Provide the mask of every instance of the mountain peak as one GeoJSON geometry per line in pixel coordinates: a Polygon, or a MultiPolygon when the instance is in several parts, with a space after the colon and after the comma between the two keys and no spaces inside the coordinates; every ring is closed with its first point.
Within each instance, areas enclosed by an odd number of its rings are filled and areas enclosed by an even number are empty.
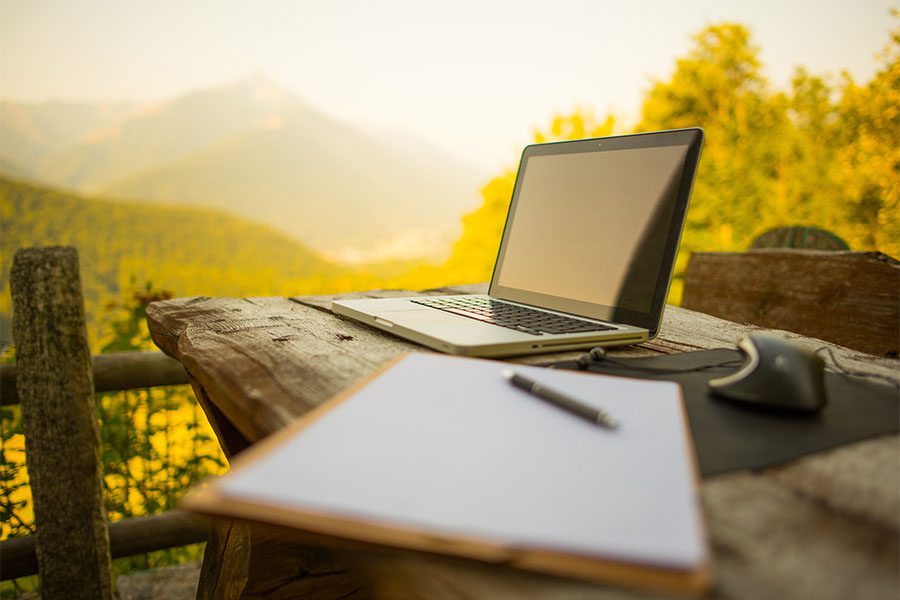
{"type": "Polygon", "coordinates": [[[292,94],[265,74],[261,72],[255,72],[248,77],[237,82],[233,87],[238,91],[245,95],[255,103],[273,105],[280,105],[285,103],[294,98],[292,94]]]}

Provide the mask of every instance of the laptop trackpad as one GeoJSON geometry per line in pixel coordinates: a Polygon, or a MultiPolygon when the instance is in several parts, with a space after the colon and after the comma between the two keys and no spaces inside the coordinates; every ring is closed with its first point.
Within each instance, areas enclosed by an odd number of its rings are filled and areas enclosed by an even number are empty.
{"type": "Polygon", "coordinates": [[[398,326],[413,329],[428,335],[445,339],[453,343],[464,344],[472,344],[495,343],[505,341],[521,341],[527,334],[509,329],[485,323],[459,315],[455,315],[438,310],[421,307],[425,310],[394,310],[379,312],[378,318],[386,325],[385,321],[391,322],[398,326]]]}

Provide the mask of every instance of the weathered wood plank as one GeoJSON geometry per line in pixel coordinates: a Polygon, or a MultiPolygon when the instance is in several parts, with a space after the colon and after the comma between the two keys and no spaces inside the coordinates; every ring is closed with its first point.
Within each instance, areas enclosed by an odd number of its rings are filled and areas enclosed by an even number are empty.
{"type": "Polygon", "coordinates": [[[10,280],[14,309],[13,328],[17,357],[17,385],[20,397],[27,462],[35,516],[37,553],[43,598],[112,598],[109,542],[103,509],[98,436],[90,355],[87,338],[77,252],[69,247],[21,249],[15,253],[10,280]]]}
{"type": "Polygon", "coordinates": [[[399,353],[410,349],[409,344],[373,329],[358,327],[354,322],[333,319],[323,322],[320,311],[282,298],[261,299],[173,300],[154,303],[148,307],[148,317],[153,340],[181,361],[223,413],[246,439],[252,442],[281,429],[295,418],[352,383],[364,373],[373,371],[399,353]]]}
{"type": "MultiPolygon", "coordinates": [[[[116,558],[129,556],[206,541],[209,525],[209,520],[191,513],[176,510],[172,510],[158,515],[125,519],[108,525],[111,558],[116,558]]],[[[13,538],[0,542],[0,555],[2,555],[2,568],[0,579],[5,580],[36,574],[38,570],[34,535],[18,538],[13,538]]]]}
{"type": "MultiPolygon", "coordinates": [[[[200,318],[196,320],[188,337],[199,336],[213,344],[207,351],[204,369],[216,364],[227,371],[233,361],[253,364],[241,382],[253,388],[258,380],[275,380],[281,383],[275,397],[267,397],[262,408],[279,403],[290,419],[323,400],[339,389],[364,376],[399,353],[422,348],[353,321],[334,317],[325,309],[330,305],[331,297],[295,298],[293,303],[279,298],[253,300],[256,306],[266,307],[263,313],[273,316],[274,330],[298,312],[294,304],[317,310],[305,312],[303,329],[283,332],[289,342],[272,343],[272,334],[261,335],[265,327],[251,330],[261,336],[252,346],[241,340],[242,352],[254,355],[252,362],[242,355],[230,355],[231,350],[223,340],[212,340],[206,332],[201,334],[200,318]],[[256,350],[260,346],[277,346],[274,350],[256,350]],[[303,399],[285,398],[292,394],[303,399]]],[[[759,327],[732,323],[706,314],[670,306],[667,310],[659,338],[641,345],[611,350],[614,356],[635,356],[733,346],[742,337],[759,327]]],[[[834,354],[821,353],[829,365],[835,358],[842,369],[878,374],[900,382],[897,360],[872,356],[788,332],[782,332],[785,336],[813,349],[830,349],[834,354]]],[[[252,391],[234,390],[237,419],[254,419],[258,413],[247,406],[245,397],[252,391]]],[[[516,359],[525,362],[542,362],[571,358],[579,353],[570,353],[516,359]]],[[[215,314],[214,320],[229,318],[231,303],[244,301],[219,300],[221,312],[215,314]]],[[[279,426],[276,419],[274,425],[256,422],[251,426],[258,430],[279,426]]],[[[184,300],[184,305],[195,306],[194,302],[184,300]]],[[[405,290],[399,294],[413,294],[405,290]]]]}
{"type": "Polygon", "coordinates": [[[895,358],[876,356],[823,340],[788,331],[753,325],[737,323],[682,307],[668,306],[659,337],[638,346],[645,348],[655,348],[665,353],[727,347],[732,349],[738,341],[750,332],[763,330],[777,333],[818,353],[829,368],[836,371],[851,372],[855,371],[867,376],[875,375],[900,383],[900,362],[895,358]]]}
{"type": "MultiPolygon", "coordinates": [[[[703,485],[703,500],[715,557],[716,586],[709,599],[746,598],[886,598],[897,593],[897,578],[900,573],[897,537],[833,512],[815,500],[798,495],[767,477],[747,472],[711,478],[703,485]]],[[[369,577],[378,598],[413,597],[436,599],[485,598],[509,600],[525,597],[535,599],[588,599],[619,600],[665,596],[571,581],[457,560],[398,554],[361,554],[355,566],[369,577]]]]}
{"type": "MultiPolygon", "coordinates": [[[[126,352],[95,355],[91,357],[94,387],[95,392],[118,391],[161,386],[183,385],[188,383],[188,377],[182,365],[177,361],[161,352],[150,351],[146,352],[126,352]]],[[[15,364],[0,365],[0,405],[6,406],[19,403],[16,387],[16,377],[17,369],[15,364]]]]}
{"type": "Polygon", "coordinates": [[[0,366],[0,405],[5,406],[19,403],[18,393],[16,387],[16,376],[17,370],[15,364],[5,364],[0,366]]]}
{"type": "Polygon", "coordinates": [[[876,527],[900,534],[900,436],[888,436],[840,447],[793,462],[786,466],[767,470],[767,475],[805,497],[834,512],[853,516],[876,527]]]}
{"type": "Polygon", "coordinates": [[[116,391],[163,386],[183,385],[189,382],[183,366],[177,361],[161,352],[147,351],[145,352],[122,352],[96,355],[92,356],[92,364],[95,392],[116,391]]]}
{"type": "MultiPolygon", "coordinates": [[[[248,578],[248,565],[250,556],[249,527],[230,520],[214,519],[209,529],[200,570],[197,596],[197,600],[238,598],[248,578]]],[[[236,430],[234,426],[209,399],[204,389],[196,379],[191,378],[191,384],[196,399],[205,412],[221,447],[228,460],[249,446],[249,442],[236,430]]]]}
{"type": "Polygon", "coordinates": [[[190,381],[194,395],[207,417],[227,460],[230,462],[232,458],[250,445],[249,441],[242,435],[209,398],[201,384],[191,376],[190,381]]]}
{"type": "MultiPolygon", "coordinates": [[[[738,323],[683,307],[667,305],[658,337],[638,345],[609,349],[614,355],[625,357],[654,355],[725,347],[733,348],[739,340],[751,332],[773,329],[755,325],[738,323]]],[[[875,356],[866,353],[845,348],[837,344],[788,331],[775,329],[778,333],[813,350],[818,350],[828,366],[841,368],[834,370],[847,370],[875,374],[900,382],[897,359],[875,356]]],[[[293,297],[292,301],[321,310],[333,317],[330,312],[331,300],[361,297],[373,298],[413,296],[418,293],[407,290],[376,290],[362,293],[331,295],[293,297]]],[[[569,360],[581,352],[564,352],[511,359],[516,362],[540,364],[558,360],[569,360]]],[[[431,293],[483,293],[487,288],[486,284],[434,289],[431,293]]],[[[409,350],[431,351],[414,344],[409,344],[409,350]]],[[[357,323],[360,328],[376,330],[357,323]]]]}
{"type": "Polygon", "coordinates": [[[900,350],[900,262],[878,252],[824,252],[804,250],[762,249],[739,253],[693,253],[687,267],[682,306],[737,321],[778,329],[785,329],[808,336],[822,339],[874,355],[897,357],[900,350]]]}
{"type": "Polygon", "coordinates": [[[210,521],[195,514],[173,509],[157,515],[129,518],[108,525],[112,559],[199,543],[205,541],[210,527],[210,521]]]}
{"type": "Polygon", "coordinates": [[[249,577],[241,598],[246,600],[257,599],[263,600],[276,599],[301,598],[305,600],[358,599],[365,596],[361,584],[347,568],[337,561],[330,551],[322,548],[308,547],[301,553],[297,553],[297,543],[279,532],[263,527],[250,527],[252,549],[249,561],[249,577]],[[270,576],[277,572],[277,577],[270,576]]]}
{"type": "MultiPolygon", "coordinates": [[[[317,373],[309,364],[326,363],[316,358],[340,353],[343,345],[366,343],[356,339],[357,332],[342,334],[339,328],[323,331],[317,315],[320,311],[281,299],[227,299],[221,302],[202,298],[181,302],[176,300],[150,304],[147,312],[153,340],[183,363],[190,373],[196,396],[214,423],[216,434],[229,455],[237,454],[244,446],[282,428],[296,417],[351,383],[354,373],[380,365],[378,355],[343,366],[337,361],[328,361],[334,368],[315,377],[315,388],[309,388],[309,379],[317,373]],[[250,421],[241,417],[248,413],[254,416],[250,421]]],[[[251,530],[245,525],[222,520],[212,529],[204,558],[198,597],[231,598],[246,594],[265,595],[300,590],[304,593],[336,598],[355,590],[345,569],[314,547],[294,548],[287,562],[268,555],[270,543],[251,545],[251,530]],[[322,568],[333,574],[324,579],[301,565],[321,565],[330,559],[330,566],[322,568]],[[270,577],[258,576],[259,569],[266,569],[270,577]]]]}
{"type": "Polygon", "coordinates": [[[298,543],[282,531],[268,527],[228,520],[220,520],[215,522],[205,550],[198,588],[198,600],[208,600],[300,598],[318,600],[368,597],[363,593],[361,583],[329,550],[316,546],[298,543]]]}
{"type": "MultiPolygon", "coordinates": [[[[746,473],[705,480],[702,486],[718,568],[718,587],[713,598],[755,598],[763,595],[792,596],[792,586],[802,594],[836,598],[861,577],[867,581],[856,586],[859,598],[897,592],[891,562],[897,555],[896,533],[900,514],[890,514],[898,493],[890,474],[897,474],[897,436],[847,446],[757,474],[746,473]],[[819,576],[815,560],[821,560],[833,570],[819,576]],[[771,535],[773,552],[763,552],[771,535]],[[849,565],[843,571],[833,566],[842,561],[849,565]],[[768,525],[786,530],[768,533],[768,525]],[[790,557],[781,565],[779,551],[790,557]],[[813,553],[805,554],[805,545],[812,545],[813,553]]],[[[251,442],[277,429],[400,353],[424,348],[330,313],[331,295],[318,297],[233,299],[182,299],[153,304],[148,311],[153,335],[172,347],[201,385],[210,385],[207,400],[251,442]]],[[[468,598],[647,598],[646,594],[559,579],[454,559],[379,549],[345,549],[340,555],[366,577],[368,592],[377,597],[468,598]]],[[[738,324],[683,308],[668,307],[659,338],[641,345],[611,350],[614,356],[636,356],[733,346],[742,337],[760,327],[738,324]]],[[[879,374],[900,382],[900,361],[872,356],[799,334],[784,335],[814,349],[829,348],[842,368],[879,374]]],[[[568,359],[577,354],[572,352],[516,359],[533,363],[568,359]]],[[[364,292],[367,297],[415,295],[407,291],[364,292]]],[[[483,291],[483,285],[450,291],[483,291]]]]}
{"type": "Polygon", "coordinates": [[[849,515],[836,513],[767,477],[743,472],[710,479],[703,487],[703,500],[716,560],[717,596],[724,598],[806,598],[828,599],[897,597],[898,589],[898,540],[896,535],[863,523],[849,515]]]}
{"type": "Polygon", "coordinates": [[[197,600],[236,600],[240,598],[248,578],[250,551],[250,530],[249,525],[232,521],[219,520],[214,522],[204,553],[198,587],[197,600]]]}

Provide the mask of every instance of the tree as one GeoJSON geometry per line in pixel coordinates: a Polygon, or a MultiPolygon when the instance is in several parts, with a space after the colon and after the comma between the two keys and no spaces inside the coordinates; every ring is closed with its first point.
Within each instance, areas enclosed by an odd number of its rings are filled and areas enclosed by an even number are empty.
{"type": "Polygon", "coordinates": [[[656,81],[645,98],[639,131],[699,126],[705,129],[704,149],[693,194],[683,244],[682,264],[686,252],[704,249],[736,250],[745,247],[750,238],[769,226],[772,219],[759,219],[760,215],[771,214],[771,207],[764,206],[778,197],[777,178],[784,159],[784,150],[780,141],[788,125],[785,97],[770,95],[768,83],[762,75],[757,47],[751,43],[749,30],[737,23],[709,26],[694,37],[694,46],[685,58],[677,60],[675,70],[669,81],[656,81]]]}
{"type": "MultiPolygon", "coordinates": [[[[749,30],[742,25],[725,23],[708,27],[696,35],[686,56],[677,60],[670,78],[653,82],[644,99],[637,131],[701,126],[705,131],[705,142],[681,246],[670,301],[680,300],[680,281],[690,252],[701,250],[744,251],[755,237],[773,227],[799,225],[822,227],[845,239],[853,249],[879,249],[894,256],[900,254],[900,150],[895,140],[900,139],[900,32],[894,31],[882,57],[883,67],[867,85],[856,85],[846,73],[839,87],[798,67],[788,91],[774,93],[763,75],[758,49],[752,42],[749,30]]],[[[464,217],[464,231],[445,267],[452,281],[484,281],[490,276],[514,184],[515,172],[507,169],[482,189],[483,205],[464,217]]],[[[612,134],[616,123],[611,116],[600,122],[580,108],[569,115],[555,115],[547,131],[534,131],[536,143],[612,134]]]]}
{"type": "MultiPolygon", "coordinates": [[[[858,247],[877,248],[896,257],[900,255],[900,129],[900,28],[895,27],[881,55],[882,67],[868,84],[859,86],[846,74],[838,111],[840,119],[835,166],[835,180],[841,187],[845,199],[847,235],[858,247]]],[[[895,9],[892,13],[896,19],[899,14],[895,9]]]]}
{"type": "MultiPolygon", "coordinates": [[[[443,266],[444,278],[451,283],[468,283],[488,281],[492,272],[515,183],[516,171],[508,169],[488,183],[482,190],[483,203],[479,208],[463,217],[463,233],[454,246],[451,256],[443,266]]],[[[571,115],[558,115],[551,120],[550,127],[545,131],[537,130],[533,132],[535,143],[611,135],[616,121],[612,115],[607,115],[602,121],[598,120],[588,111],[577,109],[571,115]]]]}

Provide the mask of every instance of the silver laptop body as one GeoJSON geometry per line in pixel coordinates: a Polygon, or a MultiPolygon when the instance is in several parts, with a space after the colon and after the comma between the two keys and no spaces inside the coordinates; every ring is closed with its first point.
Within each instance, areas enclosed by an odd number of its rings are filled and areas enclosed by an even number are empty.
{"type": "Polygon", "coordinates": [[[687,129],[530,145],[523,152],[489,291],[487,295],[337,300],[332,303],[332,311],[434,349],[453,354],[494,357],[639,343],[658,335],[703,138],[701,129],[687,129]]]}

